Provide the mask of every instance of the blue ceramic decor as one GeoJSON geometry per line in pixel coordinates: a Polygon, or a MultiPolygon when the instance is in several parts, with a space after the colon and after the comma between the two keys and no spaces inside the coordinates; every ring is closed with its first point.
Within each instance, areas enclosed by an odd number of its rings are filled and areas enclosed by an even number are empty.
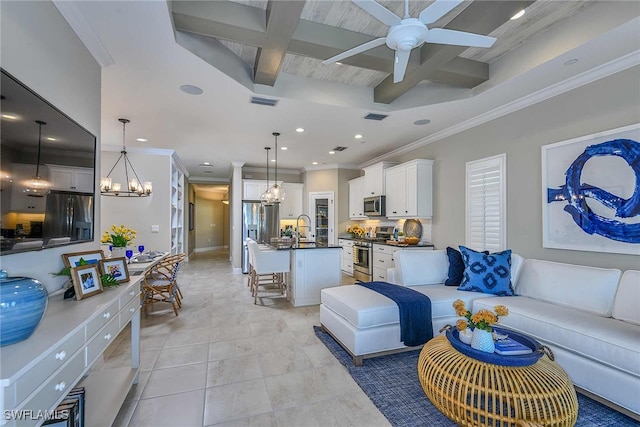
{"type": "Polygon", "coordinates": [[[0,274],[0,346],[12,344],[25,340],[33,333],[44,315],[48,300],[48,294],[42,283],[35,279],[24,277],[8,277],[6,271],[2,270],[0,274]]]}

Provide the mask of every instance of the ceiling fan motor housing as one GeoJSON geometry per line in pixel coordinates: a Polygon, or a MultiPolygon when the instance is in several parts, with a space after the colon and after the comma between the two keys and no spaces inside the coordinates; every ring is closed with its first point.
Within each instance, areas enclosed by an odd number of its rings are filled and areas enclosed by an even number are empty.
{"type": "Polygon", "coordinates": [[[428,29],[422,22],[415,18],[407,18],[402,20],[400,24],[390,27],[386,39],[386,43],[388,47],[394,50],[410,50],[423,44],[426,40],[428,29]]]}

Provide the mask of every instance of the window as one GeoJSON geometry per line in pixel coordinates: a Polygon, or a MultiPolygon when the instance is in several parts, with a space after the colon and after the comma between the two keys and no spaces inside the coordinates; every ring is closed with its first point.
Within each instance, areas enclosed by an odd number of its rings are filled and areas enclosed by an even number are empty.
{"type": "Polygon", "coordinates": [[[466,163],[466,246],[478,251],[487,250],[493,252],[506,249],[506,154],[499,155],[466,163]]]}

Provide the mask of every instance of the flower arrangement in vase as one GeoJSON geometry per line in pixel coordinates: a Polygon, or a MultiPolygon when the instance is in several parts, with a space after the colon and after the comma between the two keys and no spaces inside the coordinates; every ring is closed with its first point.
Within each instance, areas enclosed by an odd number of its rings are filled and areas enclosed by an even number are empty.
{"type": "Polygon", "coordinates": [[[352,237],[357,237],[361,238],[364,237],[365,233],[366,232],[364,228],[357,224],[354,225],[349,227],[348,227],[346,231],[351,234],[352,237]]]}
{"type": "Polygon", "coordinates": [[[125,247],[136,238],[136,231],[132,229],[128,228],[123,225],[120,226],[112,225],[110,230],[105,230],[103,234],[101,239],[101,243],[110,244],[114,247],[119,247],[123,248],[125,247]]]}
{"type": "Polygon", "coordinates": [[[486,309],[481,309],[474,314],[467,310],[463,301],[458,299],[452,303],[457,315],[466,319],[459,319],[456,323],[457,330],[458,328],[460,340],[471,345],[472,348],[487,352],[493,353],[495,349],[492,332],[493,330],[492,326],[498,322],[500,316],[507,316],[509,312],[507,307],[503,305],[498,305],[494,306],[494,312],[486,309]],[[468,332],[472,329],[472,333],[468,332]]]}

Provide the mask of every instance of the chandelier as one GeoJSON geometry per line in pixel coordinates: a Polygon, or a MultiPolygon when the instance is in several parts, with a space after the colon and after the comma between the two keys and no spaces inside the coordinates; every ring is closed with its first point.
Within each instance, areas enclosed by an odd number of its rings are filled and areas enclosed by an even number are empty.
{"type": "Polygon", "coordinates": [[[32,197],[43,197],[49,193],[49,189],[50,183],[42,178],[39,173],[39,169],[41,153],[41,146],[42,126],[47,124],[46,122],[39,120],[34,121],[39,125],[38,150],[36,168],[36,172],[34,177],[24,183],[24,187],[23,192],[27,194],[27,196],[32,197]]]}
{"type": "Polygon", "coordinates": [[[266,178],[268,188],[265,192],[261,194],[260,199],[261,203],[264,205],[272,205],[273,201],[271,200],[271,196],[269,192],[269,151],[272,147],[264,147],[266,154],[267,176],[267,180],[266,178]]]}
{"type": "Polygon", "coordinates": [[[131,121],[127,119],[121,118],[117,120],[122,123],[123,129],[123,146],[120,155],[106,177],[101,177],[100,186],[100,191],[103,196],[141,197],[146,197],[151,195],[152,191],[152,183],[149,181],[142,182],[139,178],[132,164],[127,155],[125,140],[125,125],[131,121]],[[112,182],[111,174],[121,160],[123,160],[125,176],[127,188],[123,191],[121,184],[116,182],[112,182]],[[134,175],[129,180],[129,167],[134,175]]]}
{"type": "Polygon", "coordinates": [[[280,136],[280,132],[273,132],[272,134],[275,139],[275,176],[274,183],[264,194],[264,199],[269,201],[271,203],[280,203],[284,201],[286,195],[284,189],[278,185],[277,180],[277,155],[278,151],[277,142],[278,136],[280,136]]]}

